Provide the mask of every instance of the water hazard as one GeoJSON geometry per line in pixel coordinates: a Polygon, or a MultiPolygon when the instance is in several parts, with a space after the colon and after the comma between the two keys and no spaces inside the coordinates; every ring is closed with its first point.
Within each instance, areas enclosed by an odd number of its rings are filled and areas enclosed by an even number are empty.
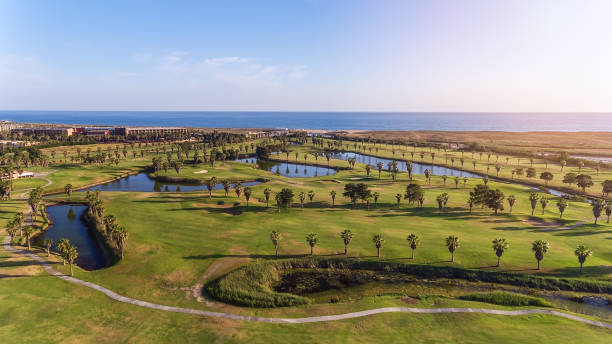
{"type": "Polygon", "coordinates": [[[52,225],[44,232],[44,239],[52,239],[54,243],[51,249],[55,250],[58,240],[62,238],[67,238],[71,244],[77,247],[78,257],[75,262],[79,266],[87,270],[93,270],[105,267],[109,264],[103,253],[103,248],[99,245],[83,220],[82,216],[88,208],[86,205],[53,205],[46,208],[47,213],[52,221],[52,225]]]}

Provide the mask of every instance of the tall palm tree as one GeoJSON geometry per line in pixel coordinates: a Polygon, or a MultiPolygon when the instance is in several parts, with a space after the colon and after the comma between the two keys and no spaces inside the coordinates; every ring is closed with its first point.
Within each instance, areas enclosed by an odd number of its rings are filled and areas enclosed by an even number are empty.
{"type": "Polygon", "coordinates": [[[216,186],[217,182],[217,178],[214,176],[205,182],[207,188],[209,192],[209,198],[213,197],[212,196],[212,191],[215,186],[216,186]]]}
{"type": "Polygon", "coordinates": [[[497,267],[501,266],[500,265],[500,260],[503,253],[508,249],[509,245],[506,240],[507,239],[501,238],[497,238],[492,241],[492,247],[496,254],[497,258],[497,267]]]}
{"type": "Polygon", "coordinates": [[[597,224],[598,219],[601,215],[602,211],[603,211],[607,204],[607,202],[603,200],[598,199],[593,201],[592,200],[591,206],[592,204],[592,210],[595,220],[595,224],[597,224]]]}
{"type": "Polygon", "coordinates": [[[57,251],[59,252],[61,257],[62,257],[63,265],[65,265],[66,261],[65,256],[64,254],[66,250],[70,245],[69,240],[65,238],[60,238],[56,246],[57,251]]]}
{"type": "Polygon", "coordinates": [[[32,226],[28,226],[24,229],[23,233],[25,237],[27,244],[28,250],[32,249],[31,248],[31,237],[35,230],[34,229],[32,226]]]}
{"type": "Polygon", "coordinates": [[[540,261],[544,258],[545,252],[546,254],[550,247],[549,243],[543,240],[537,240],[532,243],[532,250],[534,253],[535,257],[537,261],[537,269],[540,270],[540,261]]]}
{"type": "Polygon", "coordinates": [[[281,233],[279,231],[273,230],[270,235],[270,238],[273,244],[275,249],[275,254],[277,258],[278,256],[278,244],[282,237],[281,233]]]}
{"type": "Polygon", "coordinates": [[[373,236],[372,240],[375,245],[375,246],[377,249],[377,257],[380,257],[380,251],[383,244],[385,240],[382,234],[377,234],[373,236]]]}
{"type": "Polygon", "coordinates": [[[225,197],[229,196],[228,195],[228,193],[231,187],[231,183],[230,180],[226,179],[227,180],[223,180],[222,185],[223,183],[223,188],[225,192],[225,197]]]}
{"type": "Polygon", "coordinates": [[[420,243],[420,238],[415,234],[411,234],[407,237],[407,241],[408,241],[411,248],[411,259],[414,259],[414,251],[416,250],[420,243]]]}
{"type": "Polygon", "coordinates": [[[343,239],[344,245],[344,254],[347,255],[348,250],[348,246],[350,243],[353,237],[351,230],[347,229],[344,230],[344,231],[340,233],[340,237],[343,239]]]}
{"type": "Polygon", "coordinates": [[[50,249],[53,243],[53,240],[49,239],[44,239],[43,242],[43,244],[45,248],[47,253],[47,257],[51,256],[50,255],[50,249]]]}
{"type": "Polygon", "coordinates": [[[574,252],[575,254],[578,258],[580,265],[580,273],[582,273],[583,265],[587,258],[592,255],[592,251],[587,247],[584,245],[578,245],[575,251],[574,252]]]}
{"type": "Polygon", "coordinates": [[[544,197],[543,196],[540,200],[540,202],[542,209],[542,215],[544,215],[544,212],[546,207],[549,202],[548,198],[544,197]]]}
{"type": "Polygon", "coordinates": [[[242,195],[243,187],[241,183],[242,182],[236,182],[234,185],[234,190],[236,194],[238,199],[240,199],[241,193],[242,195]]]}
{"type": "MultiPolygon", "coordinates": [[[[377,203],[380,196],[380,193],[379,192],[374,192],[372,195],[374,200],[375,208],[377,205],[377,203]]],[[[608,217],[609,219],[609,216],[608,217]]]]}
{"type": "Polygon", "coordinates": [[[381,177],[381,172],[383,168],[383,163],[381,162],[377,162],[376,166],[377,166],[379,176],[379,180],[381,177]]]}
{"type": "Polygon", "coordinates": [[[512,212],[513,207],[516,203],[516,197],[513,195],[509,195],[507,199],[507,201],[509,205],[510,209],[509,212],[512,212]]]}
{"type": "Polygon", "coordinates": [[[332,190],[331,189],[330,194],[332,201],[332,208],[334,207],[335,203],[336,194],[337,194],[335,190],[332,190]]]}
{"type": "Polygon", "coordinates": [[[71,195],[73,191],[73,187],[72,184],[66,184],[64,187],[64,191],[67,195],[70,200],[71,196],[71,195]]]}
{"type": "Polygon", "coordinates": [[[251,196],[252,191],[250,187],[246,187],[244,190],[244,194],[246,201],[247,209],[249,205],[249,201],[251,196]]]}
{"type": "Polygon", "coordinates": [[[265,188],[264,191],[263,190],[265,197],[267,206],[266,204],[267,209],[269,206],[269,201],[271,193],[271,189],[269,188],[265,188]]]}
{"type": "Polygon", "coordinates": [[[428,183],[429,184],[430,184],[431,172],[429,169],[427,169],[424,171],[424,175],[428,183]]]}
{"type": "Polygon", "coordinates": [[[560,213],[560,217],[561,219],[564,212],[568,205],[568,203],[566,199],[562,197],[558,200],[557,205],[558,208],[560,213]]]}
{"type": "Polygon", "coordinates": [[[70,267],[70,275],[73,276],[73,266],[74,262],[78,256],[78,252],[76,247],[72,245],[68,245],[66,249],[63,254],[64,255],[64,259],[69,263],[70,267]]]}
{"type": "Polygon", "coordinates": [[[313,190],[309,190],[311,191],[308,191],[307,195],[309,199],[310,202],[314,202],[313,201],[315,194],[315,192],[313,190]]]}
{"type": "Polygon", "coordinates": [[[312,257],[313,253],[313,249],[317,243],[318,241],[318,235],[315,233],[311,232],[306,236],[306,240],[310,247],[310,254],[312,257]]]}
{"type": "Polygon", "coordinates": [[[459,239],[459,238],[453,235],[450,235],[445,239],[445,243],[447,248],[451,254],[451,262],[454,262],[454,253],[459,246],[460,246],[459,239]]]}
{"type": "Polygon", "coordinates": [[[532,212],[531,214],[533,217],[535,209],[537,205],[537,203],[540,197],[537,193],[531,193],[529,197],[529,199],[531,204],[532,212]]]}

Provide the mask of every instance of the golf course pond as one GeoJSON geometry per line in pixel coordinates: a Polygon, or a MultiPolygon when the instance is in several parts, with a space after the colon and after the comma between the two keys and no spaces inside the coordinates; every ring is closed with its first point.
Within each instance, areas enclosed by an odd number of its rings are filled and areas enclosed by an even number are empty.
{"type": "MultiPolygon", "coordinates": [[[[129,176],[88,188],[88,190],[111,191],[149,192],[178,192],[201,191],[207,191],[206,186],[201,184],[178,183],[160,182],[150,178],[146,171],[138,174],[129,176]]],[[[242,183],[243,187],[252,186],[260,184],[262,182],[256,181],[242,183]]],[[[218,183],[212,190],[218,190],[223,188],[222,183],[218,183]]],[[[235,186],[232,183],[232,188],[235,186]]]]}
{"type": "Polygon", "coordinates": [[[108,266],[109,263],[105,256],[103,247],[99,244],[94,235],[82,218],[88,207],[85,205],[76,205],[63,204],[59,205],[53,205],[46,207],[46,211],[53,224],[44,232],[44,239],[49,239],[53,240],[52,250],[56,250],[56,246],[59,239],[64,238],[68,239],[72,245],[76,246],[78,252],[78,256],[75,262],[78,266],[86,270],[96,270],[108,266]]]}
{"type": "Polygon", "coordinates": [[[261,161],[254,157],[249,158],[242,158],[235,161],[239,162],[252,164],[256,164],[258,168],[280,175],[291,178],[301,178],[310,177],[329,176],[334,174],[338,171],[332,168],[321,166],[308,165],[304,164],[288,162],[268,161],[261,161]]]}

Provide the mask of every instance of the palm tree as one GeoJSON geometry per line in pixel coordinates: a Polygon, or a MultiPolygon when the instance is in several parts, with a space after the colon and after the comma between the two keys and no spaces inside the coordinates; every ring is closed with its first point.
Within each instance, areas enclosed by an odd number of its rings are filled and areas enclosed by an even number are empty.
{"type": "Polygon", "coordinates": [[[243,187],[241,183],[242,182],[236,182],[234,185],[234,190],[236,194],[238,199],[240,199],[241,193],[242,195],[243,187]]]}
{"type": "Polygon", "coordinates": [[[278,257],[278,244],[282,237],[281,233],[279,231],[273,230],[270,235],[270,238],[274,246],[275,250],[276,257],[278,257]]]}
{"type": "Polygon", "coordinates": [[[269,206],[269,201],[271,193],[271,189],[269,188],[265,188],[264,191],[263,190],[265,197],[267,206],[266,204],[267,209],[269,206]]]}
{"type": "Polygon", "coordinates": [[[313,190],[309,190],[311,191],[308,191],[307,195],[309,199],[310,202],[314,202],[313,201],[315,194],[315,192],[313,190]]]}
{"type": "Polygon", "coordinates": [[[213,176],[208,180],[205,182],[206,186],[209,192],[209,198],[213,197],[212,196],[212,191],[215,186],[216,186],[217,182],[217,178],[213,176]]]}
{"type": "Polygon", "coordinates": [[[557,206],[559,210],[560,214],[560,217],[561,219],[564,212],[568,205],[568,203],[566,199],[564,198],[560,198],[557,203],[557,206]]]}
{"type": "Polygon", "coordinates": [[[246,187],[244,190],[244,194],[246,201],[247,209],[249,205],[249,200],[252,192],[250,187],[246,187]]]}
{"type": "Polygon", "coordinates": [[[431,173],[432,172],[428,170],[430,169],[426,169],[424,172],[424,175],[428,183],[429,185],[430,183],[431,173]]]}
{"type": "Polygon", "coordinates": [[[583,265],[587,258],[592,255],[592,251],[587,247],[584,245],[578,245],[575,251],[574,252],[575,254],[578,258],[580,265],[580,273],[582,273],[582,271],[583,265]]]}
{"type": "Polygon", "coordinates": [[[603,211],[607,204],[607,202],[603,200],[598,199],[593,201],[592,202],[592,210],[595,220],[595,224],[597,224],[598,219],[601,215],[602,211],[603,211]]]}
{"type": "Polygon", "coordinates": [[[64,255],[64,259],[69,263],[70,267],[70,275],[73,276],[73,266],[74,262],[78,256],[78,252],[76,247],[69,244],[63,254],[64,255]]]}
{"type": "Polygon", "coordinates": [[[313,249],[317,243],[318,241],[318,235],[315,233],[311,232],[306,236],[306,240],[310,247],[310,254],[312,257],[313,253],[313,249]]]}
{"type": "Polygon", "coordinates": [[[454,177],[454,181],[456,188],[457,189],[460,182],[460,177],[456,176],[454,177]]]}
{"type": "Polygon", "coordinates": [[[379,180],[381,177],[381,172],[383,168],[383,164],[382,162],[378,162],[377,165],[377,167],[379,175],[379,180]]]}
{"type": "Polygon", "coordinates": [[[377,249],[377,257],[380,257],[380,250],[385,240],[382,234],[377,234],[373,236],[372,240],[375,245],[375,246],[377,249]]]}
{"type": "Polygon", "coordinates": [[[43,242],[44,247],[46,248],[47,256],[48,258],[50,255],[50,249],[53,243],[53,240],[49,239],[44,239],[43,242]]]}
{"type": "Polygon", "coordinates": [[[507,199],[507,201],[510,207],[510,212],[512,212],[512,209],[513,207],[516,203],[516,199],[514,195],[509,195],[507,199]]]}
{"type": "Polygon", "coordinates": [[[537,203],[540,197],[539,196],[537,193],[531,193],[529,197],[529,199],[531,204],[532,212],[531,214],[533,217],[535,209],[537,205],[537,203]]]}
{"type": "Polygon", "coordinates": [[[607,203],[605,208],[605,212],[607,216],[607,223],[611,222],[610,221],[610,217],[612,214],[612,205],[609,203],[607,203]]]}
{"type": "Polygon", "coordinates": [[[542,209],[542,215],[544,215],[544,212],[546,207],[549,202],[548,198],[544,197],[543,196],[540,200],[540,202],[542,209]]]}
{"type": "Polygon", "coordinates": [[[407,241],[408,241],[412,251],[411,255],[411,259],[414,259],[414,252],[417,248],[420,243],[420,241],[419,237],[415,234],[411,234],[407,237],[407,241]]]}
{"type": "MultiPolygon", "coordinates": [[[[374,192],[372,195],[374,200],[375,208],[377,205],[377,203],[380,196],[380,193],[379,192],[374,192]]],[[[609,219],[609,216],[608,217],[609,219]]]]}
{"type": "Polygon", "coordinates": [[[223,179],[222,185],[223,183],[223,188],[225,192],[225,197],[229,196],[228,195],[228,193],[231,187],[231,183],[230,180],[226,180],[228,179],[224,180],[223,179]]]}
{"type": "Polygon", "coordinates": [[[71,196],[71,195],[73,191],[73,187],[72,184],[66,184],[64,188],[64,190],[70,200],[71,196]]]}
{"type": "Polygon", "coordinates": [[[350,243],[353,237],[351,230],[345,229],[344,231],[340,233],[340,237],[343,239],[344,245],[344,254],[347,255],[348,250],[348,246],[350,243]]]}
{"type": "Polygon", "coordinates": [[[337,194],[335,190],[331,190],[330,193],[330,195],[332,199],[332,208],[333,208],[335,204],[335,200],[336,194],[337,194]]]}
{"type": "Polygon", "coordinates": [[[399,193],[395,195],[397,202],[397,206],[399,210],[400,204],[400,202],[402,197],[403,196],[399,193]]]}
{"type": "Polygon", "coordinates": [[[537,269],[540,270],[540,261],[542,260],[550,247],[549,243],[543,240],[537,240],[532,243],[532,251],[534,252],[536,260],[537,260],[537,269]]]}
{"type": "Polygon", "coordinates": [[[28,226],[24,229],[23,233],[25,237],[27,243],[28,249],[29,251],[31,248],[31,240],[30,242],[31,237],[34,232],[34,228],[32,226],[28,226]]]}
{"type": "Polygon", "coordinates": [[[304,200],[305,202],[306,194],[304,192],[300,192],[298,195],[299,201],[300,199],[301,208],[303,208],[304,200]]]}
{"type": "Polygon", "coordinates": [[[448,249],[451,254],[451,262],[454,262],[454,253],[456,249],[460,246],[459,239],[459,238],[453,235],[449,236],[444,240],[448,249]]]}
{"type": "Polygon", "coordinates": [[[509,245],[506,240],[507,239],[501,238],[497,238],[492,241],[493,246],[492,244],[493,249],[495,252],[498,259],[497,262],[497,267],[501,266],[500,265],[500,259],[503,253],[508,249],[509,245]]]}
{"type": "Polygon", "coordinates": [[[63,265],[65,265],[66,261],[64,253],[70,245],[69,240],[65,238],[60,238],[57,243],[56,248],[60,254],[61,258],[62,256],[63,265]]]}

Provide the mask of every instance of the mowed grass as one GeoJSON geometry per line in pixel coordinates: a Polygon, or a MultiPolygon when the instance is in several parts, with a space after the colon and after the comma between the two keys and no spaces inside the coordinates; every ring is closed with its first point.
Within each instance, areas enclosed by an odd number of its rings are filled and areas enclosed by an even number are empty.
{"type": "MultiPolygon", "coordinates": [[[[318,233],[319,241],[315,249],[315,255],[341,255],[344,247],[338,234],[344,229],[351,229],[355,236],[349,247],[349,256],[375,260],[376,250],[371,240],[373,235],[382,233],[385,238],[381,260],[423,264],[453,265],[474,269],[488,269],[521,273],[538,273],[555,276],[610,280],[612,253],[609,249],[611,227],[603,222],[596,226],[591,223],[591,209],[587,203],[571,202],[560,222],[553,197],[543,216],[539,207],[534,217],[530,217],[531,210],[527,198],[531,190],[523,186],[490,182],[491,187],[501,189],[506,195],[513,194],[519,199],[512,214],[492,215],[491,210],[476,208],[470,215],[466,205],[469,190],[480,181],[473,179],[464,187],[444,186],[441,179],[434,178],[431,185],[423,185],[426,189],[425,206],[422,210],[403,202],[398,210],[395,206],[395,193],[402,193],[409,181],[403,178],[396,182],[372,180],[367,182],[372,190],[381,194],[378,206],[367,209],[360,205],[354,210],[341,195],[344,184],[362,175],[360,171],[343,171],[334,176],[311,179],[290,179],[247,167],[254,177],[269,177],[271,181],[254,187],[248,209],[243,195],[237,208],[232,205],[237,199],[233,191],[226,199],[223,190],[216,190],[210,200],[207,192],[175,193],[146,193],[114,192],[102,193],[107,214],[113,214],[129,231],[125,259],[115,266],[92,272],[77,271],[77,277],[96,282],[130,296],[157,302],[185,305],[195,304],[179,288],[192,286],[203,281],[204,272],[216,261],[222,261],[234,268],[253,259],[274,259],[274,250],[268,236],[271,230],[283,232],[279,253],[284,256],[302,256],[310,251],[304,237],[310,232],[318,233]],[[292,209],[277,212],[275,207],[266,208],[263,191],[267,186],[278,192],[282,187],[291,187],[295,192],[314,190],[314,202],[307,201],[303,209],[296,202],[292,209]],[[542,262],[542,271],[535,270],[536,262],[531,249],[531,242],[538,239],[547,240],[552,246],[542,262]],[[497,237],[506,238],[511,246],[502,258],[502,267],[495,268],[496,258],[490,242],[497,237]],[[582,274],[573,251],[578,244],[586,244],[595,254],[588,259],[582,274]],[[444,243],[444,237],[457,234],[461,242],[452,264],[444,243]],[[405,239],[409,233],[417,233],[422,239],[414,260],[410,260],[410,249],[405,239]],[[448,210],[440,213],[435,205],[435,196],[443,191],[450,194],[448,210]],[[590,221],[574,229],[556,229],[578,221],[590,221]],[[332,189],[337,191],[336,207],[332,208],[329,193],[332,189]]],[[[82,197],[83,192],[73,194],[73,200],[82,197]]],[[[417,182],[423,184],[422,176],[415,176],[417,182]]],[[[210,170],[211,175],[217,175],[216,170],[210,170]]],[[[237,163],[223,163],[227,165],[241,165],[237,163]]]]}
{"type": "MultiPolygon", "coordinates": [[[[488,342],[505,343],[528,342],[559,343],[605,343],[609,342],[610,331],[561,318],[544,315],[514,316],[501,316],[463,313],[459,314],[385,314],[333,322],[290,325],[243,322],[158,311],[113,301],[100,293],[43,274],[26,277],[3,278],[0,282],[1,303],[0,316],[0,335],[3,343],[82,343],[86,342],[107,343],[127,342],[134,343],[165,343],[169,342],[186,343],[245,343],[308,342],[326,343],[355,342],[384,343],[409,341],[417,343],[440,342],[488,342]]],[[[434,307],[475,307],[500,308],[475,302],[435,299],[424,301],[434,307]]],[[[378,304],[388,303],[388,297],[376,297],[365,300],[359,306],[365,308],[378,304]]],[[[342,311],[331,308],[332,313],[342,311]]]]}
{"type": "MultiPolygon", "coordinates": [[[[223,190],[215,190],[210,200],[207,192],[177,193],[146,193],[114,192],[102,193],[107,214],[113,214],[129,230],[125,259],[113,267],[91,272],[76,269],[75,277],[99,283],[123,295],[163,304],[205,309],[210,307],[187,296],[184,289],[206,281],[250,261],[275,258],[269,234],[274,229],[283,233],[279,252],[285,256],[299,256],[310,252],[304,238],[309,231],[319,233],[316,255],[338,255],[344,250],[339,234],[346,227],[356,234],[349,248],[349,256],[376,259],[372,236],[381,233],[386,237],[381,260],[410,262],[410,250],[405,239],[410,232],[420,234],[422,243],[413,262],[421,264],[450,265],[450,256],[444,245],[444,238],[451,234],[459,236],[461,243],[452,264],[468,268],[544,274],[557,276],[611,280],[610,228],[602,217],[598,226],[591,225],[591,208],[587,203],[571,202],[560,222],[553,196],[543,216],[539,206],[533,219],[527,198],[531,190],[519,185],[489,182],[490,186],[519,198],[512,214],[493,216],[489,210],[476,208],[472,214],[468,213],[466,203],[469,191],[481,181],[473,179],[456,189],[450,178],[445,186],[439,176],[432,178],[432,185],[426,185],[421,175],[414,178],[426,188],[425,210],[402,203],[399,209],[395,208],[395,193],[402,193],[409,182],[405,173],[394,183],[383,171],[383,180],[365,179],[363,166],[331,176],[303,179],[286,178],[239,163],[218,161],[213,169],[209,164],[185,166],[178,176],[242,180],[265,178],[271,181],[254,187],[250,205],[247,210],[243,195],[234,209],[235,193],[225,198],[223,190]],[[377,207],[352,209],[341,195],[345,183],[363,181],[382,195],[377,207]],[[274,207],[266,208],[262,192],[267,186],[276,191],[288,186],[296,194],[294,208],[278,213],[274,207]],[[529,245],[536,238],[550,241],[551,249],[542,262],[542,272],[535,271],[536,263],[529,245]],[[496,237],[505,237],[512,245],[502,258],[502,268],[495,268],[496,258],[489,242],[496,237]],[[595,252],[588,260],[583,274],[578,274],[578,262],[573,252],[577,244],[585,244],[595,252]],[[448,191],[450,198],[448,210],[440,215],[435,204],[435,195],[448,191]],[[297,193],[315,191],[315,200],[300,209],[297,193]],[[590,222],[571,230],[556,230],[556,227],[575,224],[579,221],[590,222]],[[337,191],[336,207],[332,209],[329,191],[337,191]],[[194,174],[202,170],[209,170],[204,174],[194,174]]],[[[0,267],[1,314],[0,333],[7,342],[122,342],[269,342],[292,341],[341,342],[365,341],[370,342],[440,342],[445,341],[474,342],[568,342],[574,341],[607,342],[610,331],[555,317],[541,315],[512,317],[471,314],[441,314],[437,315],[391,314],[319,324],[287,325],[248,323],[156,311],[115,302],[94,291],[53,278],[25,263],[7,263],[16,260],[3,252],[0,267]]],[[[54,183],[44,191],[61,191],[68,182],[78,187],[120,176],[129,171],[137,171],[150,163],[152,156],[133,159],[130,155],[117,166],[72,166],[54,165],[40,171],[58,170],[46,176],[54,183]]],[[[335,314],[379,307],[405,305],[396,297],[367,297],[360,300],[336,305],[321,305],[264,310],[222,306],[220,310],[235,313],[268,316],[307,316],[321,314],[335,314]]],[[[434,299],[417,305],[421,307],[501,307],[476,302],[442,299],[434,299]]],[[[26,209],[25,201],[2,202],[0,220],[4,224],[17,210],[26,209]]],[[[72,199],[80,199],[85,193],[76,191],[72,199]]],[[[168,170],[167,176],[176,176],[175,170],[168,170]]],[[[66,195],[56,195],[50,199],[64,199],[66,195]]],[[[56,268],[66,272],[68,268],[55,264],[56,268]]]]}

